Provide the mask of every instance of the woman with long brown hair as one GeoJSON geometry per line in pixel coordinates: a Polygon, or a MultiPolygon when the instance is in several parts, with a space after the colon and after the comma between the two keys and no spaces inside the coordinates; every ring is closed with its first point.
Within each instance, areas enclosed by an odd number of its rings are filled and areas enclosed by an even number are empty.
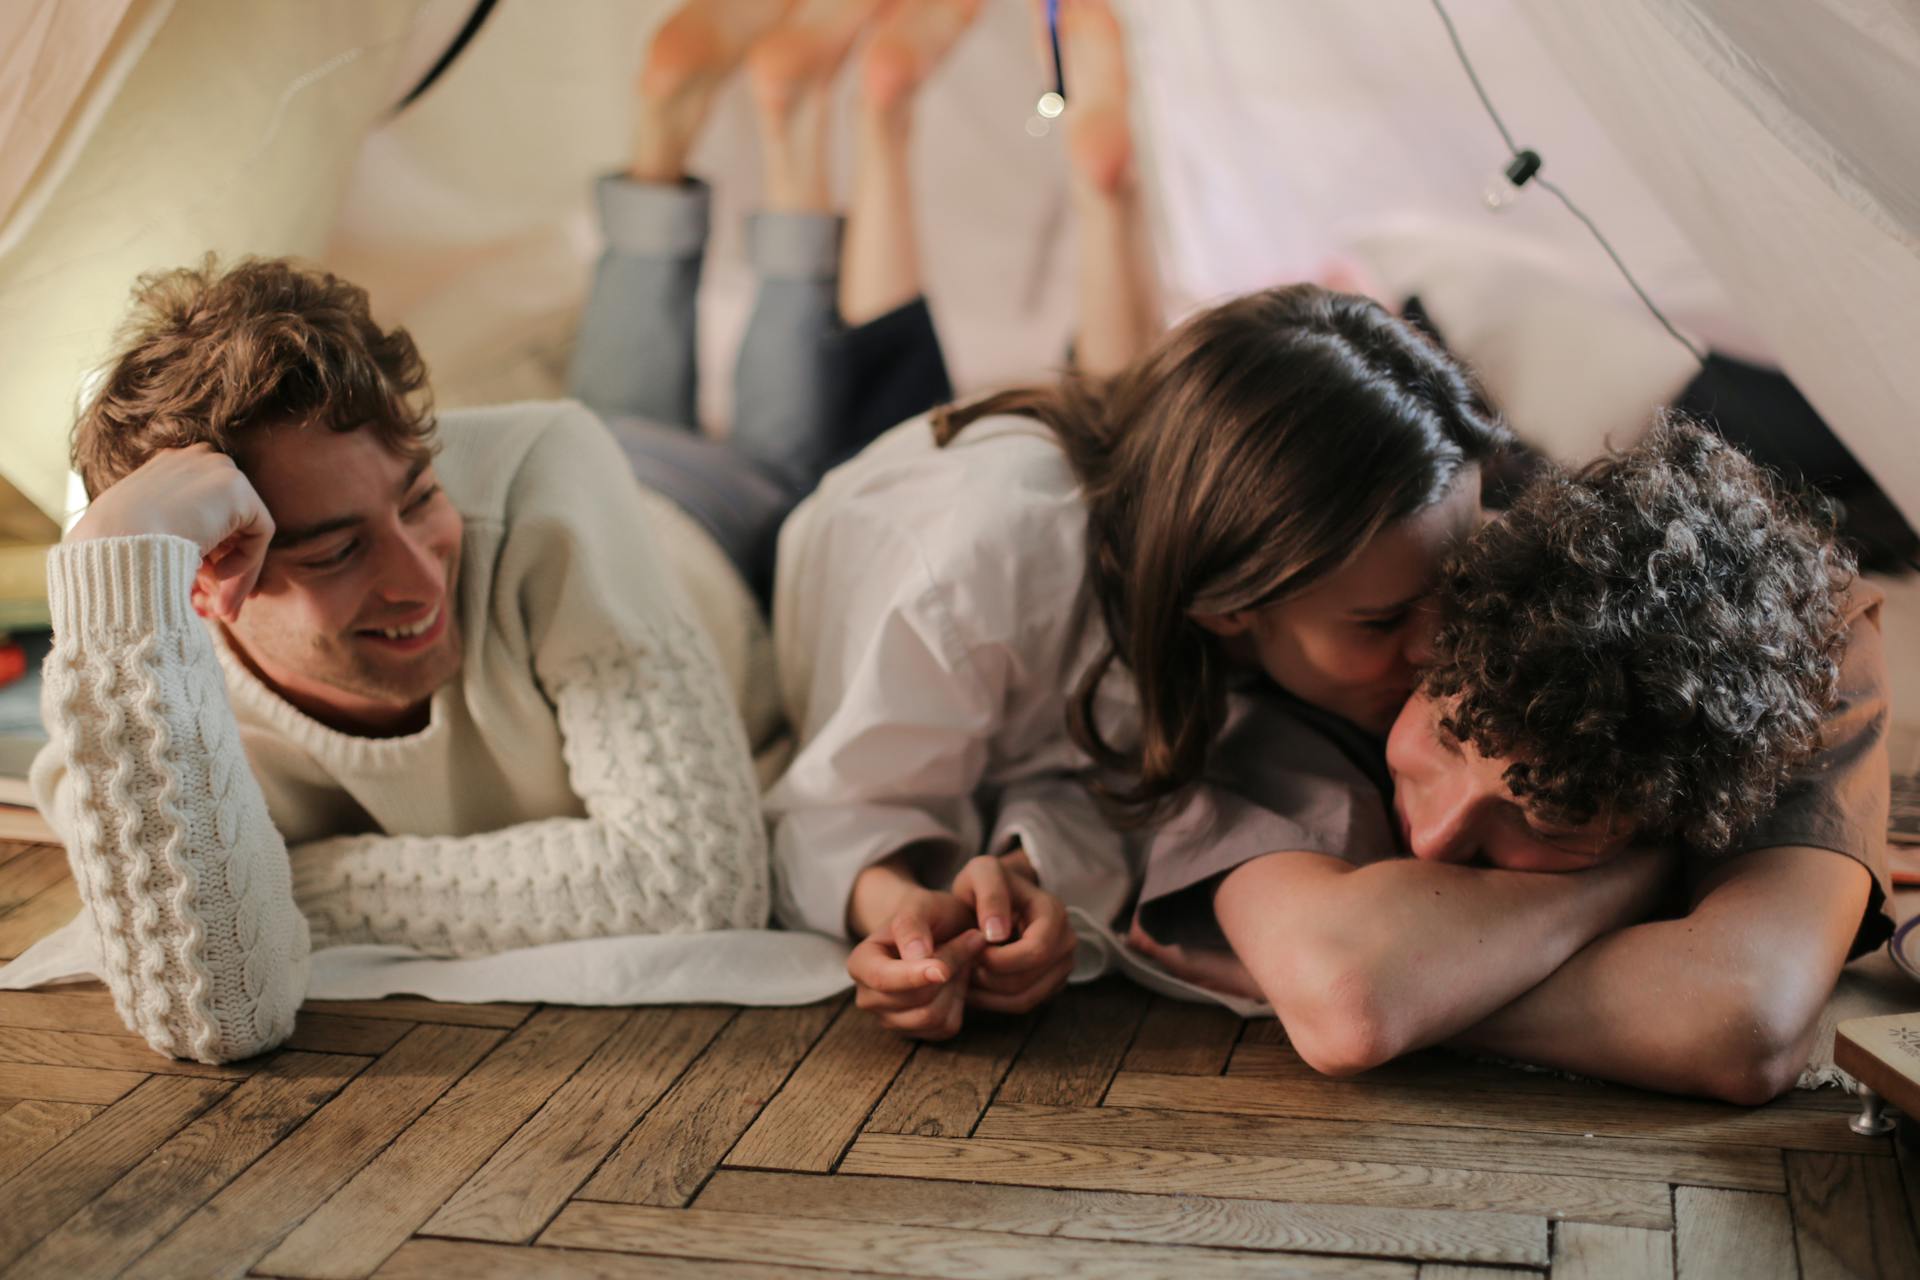
{"type": "MultiPolygon", "coordinates": [[[[915,1035],[953,1034],[966,1007],[1024,1010],[1058,990],[1074,962],[1068,905],[1099,926],[1114,924],[1139,882],[1148,830],[1212,798],[1196,790],[1239,684],[1266,681],[1327,720],[1294,735],[1338,774],[1300,800],[1309,817],[1340,809],[1339,796],[1372,781],[1343,754],[1343,733],[1377,741],[1412,687],[1418,606],[1446,546],[1478,518],[1478,463],[1507,445],[1459,368],[1432,342],[1373,302],[1306,285],[1268,290],[1203,311],[1143,352],[1151,312],[1128,149],[1119,29],[1104,2],[1080,0],[1060,10],[1073,101],[1067,117],[1081,267],[1077,371],[1057,385],[1012,391],[899,427],[835,472],[782,532],[774,621],[783,692],[800,751],[766,800],[774,825],[778,916],[788,923],[852,938],[861,1004],[915,1035]]],[[[1392,853],[1391,831],[1307,832],[1327,852],[1392,853]]]]}
{"type": "Polygon", "coordinates": [[[1232,691],[1265,679],[1286,692],[1313,769],[1300,775],[1302,821],[1334,820],[1308,844],[1381,857],[1394,851],[1393,833],[1338,823],[1345,793],[1374,785],[1366,764],[1413,686],[1421,600],[1447,547],[1479,518],[1479,464],[1508,444],[1458,368],[1424,336],[1368,300],[1301,284],[1241,297],[1194,316],[1116,376],[1011,391],[898,428],[826,483],[784,535],[775,619],[785,684],[803,745],[791,771],[770,796],[787,919],[867,938],[852,964],[867,1003],[904,1030],[951,1033],[964,1004],[1004,1009],[1048,995],[1059,983],[1007,987],[990,963],[1026,942],[983,951],[1014,931],[1040,889],[1110,924],[1137,881],[1141,830],[1177,814],[1228,723],[1232,691]],[[930,893],[959,872],[955,895],[930,893]]]}
{"type": "MultiPolygon", "coordinates": [[[[1375,303],[1306,284],[1266,290],[1203,311],[1147,347],[1148,292],[1129,165],[1119,30],[1105,4],[1084,0],[1061,8],[1082,292],[1076,371],[1056,384],[1004,392],[900,426],[829,477],[782,532],[774,627],[786,704],[801,747],[770,796],[781,919],[859,941],[850,964],[864,1006],[915,1035],[952,1034],[967,1006],[1020,1011],[1053,994],[1073,966],[1072,906],[1101,927],[1114,923],[1140,880],[1147,830],[1189,811],[1238,685],[1269,682],[1327,721],[1294,735],[1337,762],[1349,736],[1375,739],[1367,760],[1413,686],[1418,607],[1445,548],[1478,519],[1479,463],[1508,444],[1461,371],[1434,343],[1375,303]]],[[[1302,798],[1309,816],[1334,807],[1340,786],[1372,784],[1353,764],[1347,770],[1302,798]]],[[[1392,833],[1382,829],[1370,857],[1393,852],[1392,833]]]]}

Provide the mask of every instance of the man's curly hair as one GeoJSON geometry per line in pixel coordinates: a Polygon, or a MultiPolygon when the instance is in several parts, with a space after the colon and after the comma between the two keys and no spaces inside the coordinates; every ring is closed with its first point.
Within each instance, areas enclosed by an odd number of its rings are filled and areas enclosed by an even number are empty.
{"type": "Polygon", "coordinates": [[[1426,692],[1450,704],[1442,728],[1487,756],[1512,761],[1504,777],[1514,794],[1554,819],[1580,825],[1604,814],[1624,819],[1639,838],[1680,838],[1701,851],[1723,852],[1772,808],[1788,772],[1817,749],[1822,718],[1833,704],[1845,635],[1842,598],[1856,571],[1852,557],[1834,538],[1832,513],[1788,493],[1774,476],[1718,437],[1678,418],[1667,418],[1636,446],[1571,472],[1549,471],[1522,491],[1509,513],[1479,531],[1443,574],[1436,663],[1425,676],[1426,692]]]}
{"type": "Polygon", "coordinates": [[[286,258],[246,258],[224,269],[211,253],[199,265],[145,274],[134,285],[133,304],[100,387],[80,412],[73,433],[72,462],[93,498],[163,450],[203,443],[233,455],[261,427],[314,424],[342,432],[368,427],[387,448],[410,458],[431,456],[436,432],[425,366],[412,338],[403,328],[383,329],[372,318],[367,291],[333,275],[286,258]]]}

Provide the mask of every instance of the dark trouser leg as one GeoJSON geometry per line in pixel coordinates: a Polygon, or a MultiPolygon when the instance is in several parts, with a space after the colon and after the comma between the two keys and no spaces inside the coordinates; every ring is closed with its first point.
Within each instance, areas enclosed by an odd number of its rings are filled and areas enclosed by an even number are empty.
{"type": "Polygon", "coordinates": [[[925,300],[919,298],[852,330],[840,323],[836,301],[841,220],[823,215],[757,215],[749,227],[750,250],[763,282],[738,362],[733,446],[791,490],[796,501],[812,490],[826,470],[857,451],[886,428],[946,401],[952,394],[945,363],[925,300]]]}
{"type": "Polygon", "coordinates": [[[796,501],[787,488],[748,463],[725,442],[632,417],[615,416],[607,424],[626,454],[638,481],[673,500],[707,532],[738,569],[765,611],[770,601],[774,550],[779,526],[796,501]]]}
{"type": "Polygon", "coordinates": [[[844,415],[826,461],[829,467],[854,454],[886,429],[952,400],[953,390],[927,300],[921,296],[859,327],[842,331],[833,342],[830,364],[843,387],[844,415]]]}
{"type": "Polygon", "coordinates": [[[759,291],[736,364],[734,422],[728,441],[744,456],[772,476],[796,498],[810,490],[826,464],[834,423],[843,410],[838,401],[842,386],[830,365],[831,344],[841,330],[836,304],[842,219],[829,214],[761,213],[748,220],[748,254],[760,277],[759,291]]]}
{"type": "Polygon", "coordinates": [[[693,180],[673,186],[637,183],[619,176],[602,177],[596,191],[607,247],[597,263],[569,374],[569,393],[606,418],[636,416],[693,430],[696,426],[697,381],[695,305],[708,229],[710,197],[706,184],[693,180]]]}

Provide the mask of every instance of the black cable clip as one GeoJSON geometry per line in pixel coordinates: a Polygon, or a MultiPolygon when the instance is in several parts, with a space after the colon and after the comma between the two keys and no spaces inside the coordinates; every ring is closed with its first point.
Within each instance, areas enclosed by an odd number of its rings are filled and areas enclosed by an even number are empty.
{"type": "Polygon", "coordinates": [[[1523,149],[1514,153],[1513,158],[1504,170],[1505,176],[1509,183],[1516,188],[1522,187],[1538,173],[1542,166],[1542,157],[1533,149],[1523,149]]]}

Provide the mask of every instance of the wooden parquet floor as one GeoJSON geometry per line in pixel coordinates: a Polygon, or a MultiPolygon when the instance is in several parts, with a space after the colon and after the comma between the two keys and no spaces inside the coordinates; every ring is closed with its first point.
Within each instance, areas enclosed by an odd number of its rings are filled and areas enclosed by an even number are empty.
{"type": "MultiPolygon", "coordinates": [[[[1278,1038],[1273,1025],[1165,1000],[1113,979],[1075,990],[1035,1017],[980,1021],[954,1044],[916,1046],[883,1033],[843,998],[803,1008],[458,1006],[415,1000],[309,1004],[288,1047],[237,1067],[166,1062],[126,1033],[98,987],[0,994],[0,1275],[45,1277],[822,1277],[1492,1277],[1920,1277],[1920,1159],[1898,1142],[1852,1135],[1843,1098],[1802,1093],[1753,1111],[1574,1082],[1429,1053],[1344,1083],[1315,1076],[1278,1038]]],[[[12,955],[72,914],[77,901],[56,847],[0,843],[0,956],[12,955]]]]}

